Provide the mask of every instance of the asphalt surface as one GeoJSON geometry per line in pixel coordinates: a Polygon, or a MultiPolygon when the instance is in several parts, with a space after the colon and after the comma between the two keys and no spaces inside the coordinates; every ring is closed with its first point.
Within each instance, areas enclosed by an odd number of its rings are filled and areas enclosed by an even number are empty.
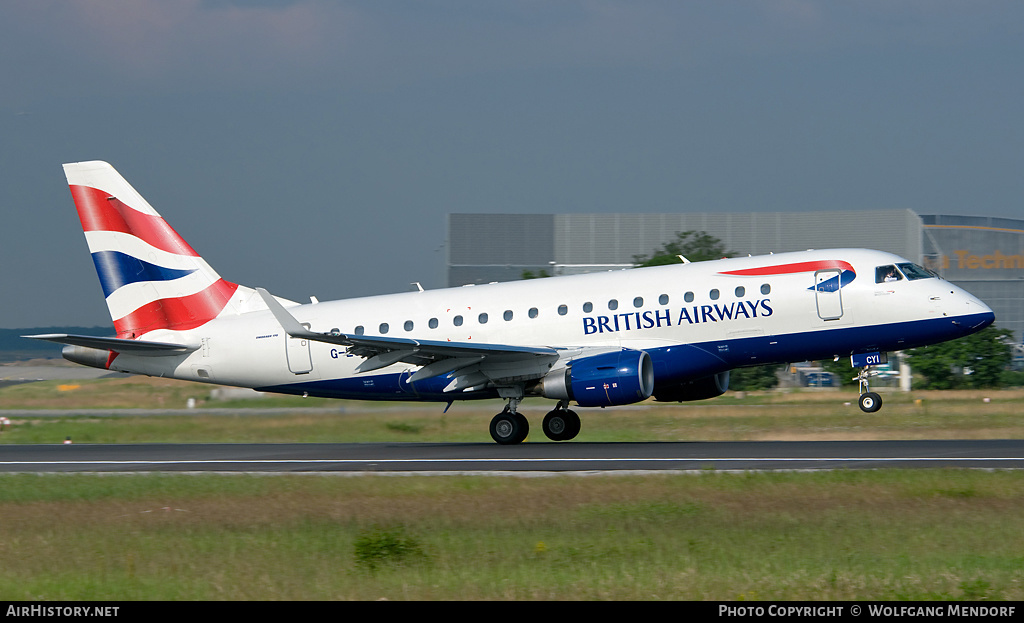
{"type": "Polygon", "coordinates": [[[234,444],[82,444],[0,445],[0,472],[262,472],[285,473],[320,472],[345,473],[455,473],[526,474],[581,472],[658,472],[694,470],[793,470],[950,467],[1001,469],[1024,468],[1024,440],[918,440],[910,441],[713,442],[603,443],[526,443],[515,446],[501,446],[492,443],[234,444]]]}

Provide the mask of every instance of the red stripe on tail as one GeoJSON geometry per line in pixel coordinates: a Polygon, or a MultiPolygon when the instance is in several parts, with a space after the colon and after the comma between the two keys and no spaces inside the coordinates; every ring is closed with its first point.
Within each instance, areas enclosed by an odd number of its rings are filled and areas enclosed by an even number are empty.
{"type": "Polygon", "coordinates": [[[204,290],[189,296],[161,299],[142,306],[124,317],[113,321],[118,337],[132,339],[155,329],[187,330],[200,326],[217,317],[223,310],[237,289],[238,285],[221,279],[204,290]]]}
{"type": "Polygon", "coordinates": [[[109,231],[126,233],[137,237],[156,248],[176,254],[198,257],[197,253],[170,227],[162,217],[149,215],[134,209],[99,189],[78,185],[69,185],[84,231],[109,231]]]}

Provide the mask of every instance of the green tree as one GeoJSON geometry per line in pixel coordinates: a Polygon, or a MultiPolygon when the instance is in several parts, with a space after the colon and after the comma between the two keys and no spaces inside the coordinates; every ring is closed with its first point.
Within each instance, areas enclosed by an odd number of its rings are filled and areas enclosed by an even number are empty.
{"type": "Polygon", "coordinates": [[[854,386],[859,384],[855,378],[860,370],[852,367],[849,355],[839,358],[838,360],[828,359],[820,361],[822,369],[833,374],[838,380],[841,386],[854,386]]]}
{"type": "Polygon", "coordinates": [[[997,387],[1001,385],[1005,371],[1012,359],[1012,331],[991,326],[979,332],[953,341],[908,351],[909,361],[915,373],[925,377],[925,382],[918,385],[930,389],[978,388],[997,387]]]}
{"type": "Polygon", "coordinates": [[[775,388],[778,384],[776,373],[779,366],[775,364],[765,364],[767,365],[740,368],[731,370],[730,375],[729,389],[736,391],[752,391],[775,388]]]}
{"type": "Polygon", "coordinates": [[[542,269],[535,273],[531,270],[525,269],[521,275],[521,279],[525,280],[541,278],[546,278],[551,276],[546,270],[542,269]]]}
{"type": "Polygon", "coordinates": [[[733,256],[735,252],[726,249],[721,240],[703,231],[688,230],[683,232],[677,232],[675,239],[665,244],[650,256],[644,255],[634,255],[633,260],[636,267],[642,267],[675,264],[681,263],[678,255],[682,255],[692,262],[716,259],[733,256]]]}

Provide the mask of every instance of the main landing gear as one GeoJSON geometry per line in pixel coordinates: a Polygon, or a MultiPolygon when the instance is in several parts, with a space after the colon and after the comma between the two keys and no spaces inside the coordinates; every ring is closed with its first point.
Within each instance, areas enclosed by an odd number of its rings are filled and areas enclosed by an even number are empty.
{"type": "Polygon", "coordinates": [[[865,366],[855,379],[859,382],[860,397],[858,402],[861,410],[867,413],[873,413],[878,411],[882,405],[882,400],[879,394],[870,391],[869,387],[868,378],[881,373],[878,371],[869,371],[870,366],[865,366]]]}
{"type": "MultiPolygon", "coordinates": [[[[490,424],[490,433],[495,442],[504,445],[511,445],[523,442],[529,434],[529,424],[526,417],[516,411],[520,399],[513,398],[501,413],[495,415],[490,424]]],[[[579,433],[581,426],[580,418],[575,412],[568,409],[566,403],[560,402],[556,408],[545,415],[542,424],[542,429],[545,435],[553,441],[565,441],[573,439],[579,433]]]]}
{"type": "Polygon", "coordinates": [[[553,441],[565,441],[573,439],[580,432],[581,424],[580,418],[575,412],[568,409],[562,402],[555,409],[547,413],[544,418],[542,424],[543,431],[547,437],[553,441]]]}

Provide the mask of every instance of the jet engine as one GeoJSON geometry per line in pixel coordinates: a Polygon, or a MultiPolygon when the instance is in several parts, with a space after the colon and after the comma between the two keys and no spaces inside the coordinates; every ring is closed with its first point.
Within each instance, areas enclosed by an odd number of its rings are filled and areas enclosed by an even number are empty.
{"type": "Polygon", "coordinates": [[[728,389],[730,374],[728,370],[714,375],[680,383],[657,389],[654,394],[657,401],[665,401],[676,402],[708,399],[722,395],[728,389]]]}
{"type": "Polygon", "coordinates": [[[562,400],[573,400],[582,407],[623,405],[645,400],[651,396],[654,386],[653,364],[649,355],[644,351],[625,349],[619,351],[600,354],[574,360],[567,367],[554,370],[541,379],[541,392],[544,397],[562,400]]]}
{"type": "Polygon", "coordinates": [[[111,354],[111,350],[104,350],[88,347],[73,345],[65,345],[62,349],[62,357],[69,361],[83,365],[103,369],[107,369],[111,354]]]}

